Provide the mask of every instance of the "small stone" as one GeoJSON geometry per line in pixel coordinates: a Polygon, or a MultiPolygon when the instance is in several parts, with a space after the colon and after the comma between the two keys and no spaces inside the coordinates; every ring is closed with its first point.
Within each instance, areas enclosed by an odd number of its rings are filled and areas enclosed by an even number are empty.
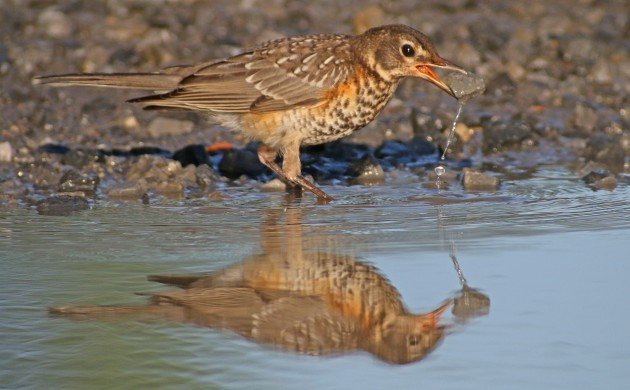
{"type": "Polygon", "coordinates": [[[521,120],[509,121],[498,121],[492,121],[483,124],[483,150],[486,152],[496,152],[506,147],[519,143],[531,135],[532,131],[531,126],[526,122],[521,120]]]}
{"type": "Polygon", "coordinates": [[[257,155],[249,149],[232,149],[224,152],[223,157],[218,166],[219,170],[223,176],[225,176],[233,180],[245,175],[251,178],[256,178],[265,173],[267,169],[259,160],[257,155]]]}
{"type": "Polygon", "coordinates": [[[195,171],[196,177],[196,182],[199,186],[201,188],[207,191],[211,191],[214,190],[216,182],[219,180],[219,176],[217,174],[209,165],[204,164],[196,167],[195,171]]]}
{"type": "Polygon", "coordinates": [[[598,180],[594,183],[594,187],[598,189],[603,189],[611,191],[616,188],[617,184],[617,179],[613,176],[608,176],[599,180],[598,180]]]}
{"type": "Polygon", "coordinates": [[[351,177],[350,182],[354,184],[369,185],[384,184],[385,177],[383,169],[376,158],[369,153],[362,158],[351,163],[348,168],[346,174],[351,177]]]}
{"type": "Polygon", "coordinates": [[[197,166],[204,164],[210,164],[208,153],[206,151],[204,146],[198,144],[196,145],[189,145],[183,148],[178,150],[173,154],[172,158],[175,160],[180,162],[183,167],[185,167],[190,164],[197,166]]]}
{"type": "Polygon", "coordinates": [[[36,208],[39,215],[60,216],[67,216],[76,211],[85,210],[89,208],[88,200],[84,197],[72,195],[60,195],[47,198],[37,202],[36,208]]]}
{"type": "Polygon", "coordinates": [[[462,181],[464,189],[470,191],[494,191],[498,189],[499,185],[499,179],[495,177],[487,175],[475,170],[468,168],[464,168],[462,181]]]}
{"type": "Polygon", "coordinates": [[[48,36],[59,39],[68,38],[72,33],[72,24],[70,19],[62,12],[51,7],[49,7],[42,11],[37,18],[37,24],[48,36]]]}
{"type": "Polygon", "coordinates": [[[452,90],[458,100],[466,101],[485,92],[485,83],[482,77],[473,73],[468,73],[464,74],[459,72],[454,71],[446,75],[443,80],[452,90]]]}
{"type": "Polygon", "coordinates": [[[588,185],[593,185],[598,181],[610,176],[610,172],[606,170],[593,170],[584,175],[581,179],[588,185]]]}
{"type": "Polygon", "coordinates": [[[195,124],[191,121],[160,117],[157,117],[151,121],[147,129],[148,132],[152,137],[157,138],[165,136],[171,136],[191,133],[195,124]]]}
{"type": "Polygon", "coordinates": [[[14,154],[13,148],[9,142],[1,142],[0,145],[0,162],[11,162],[14,154]]]}
{"type": "Polygon", "coordinates": [[[99,178],[96,176],[79,174],[78,172],[72,170],[65,173],[62,177],[59,182],[58,189],[59,192],[73,192],[82,191],[88,193],[93,193],[95,192],[99,182],[99,178]]]}
{"type": "Polygon", "coordinates": [[[178,182],[174,182],[169,182],[155,183],[149,186],[151,189],[160,194],[171,197],[179,197],[183,196],[184,190],[184,185],[178,182]]]}
{"type": "Polygon", "coordinates": [[[266,192],[283,192],[286,190],[286,186],[284,182],[277,178],[275,178],[265,183],[261,186],[261,191],[266,192]]]}
{"type": "Polygon", "coordinates": [[[126,175],[126,180],[136,180],[143,179],[152,182],[161,182],[166,181],[175,176],[181,171],[181,165],[179,162],[168,159],[164,157],[152,155],[143,155],[138,158],[136,162],[131,165],[126,175]]]}
{"type": "Polygon", "coordinates": [[[142,181],[130,181],[123,183],[112,186],[105,191],[109,197],[116,198],[137,199],[141,197],[146,191],[146,182],[142,181]]]}
{"type": "Polygon", "coordinates": [[[188,165],[187,167],[183,168],[177,176],[180,182],[187,187],[197,186],[196,178],[197,179],[196,171],[196,167],[193,165],[188,165]]]}

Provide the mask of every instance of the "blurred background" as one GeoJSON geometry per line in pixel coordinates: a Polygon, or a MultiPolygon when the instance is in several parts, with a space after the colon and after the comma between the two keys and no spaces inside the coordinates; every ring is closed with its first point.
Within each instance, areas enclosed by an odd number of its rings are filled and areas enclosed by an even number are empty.
{"type": "MultiPolygon", "coordinates": [[[[475,131],[481,126],[488,132],[483,149],[488,153],[507,146],[531,147],[542,138],[557,141],[562,137],[570,137],[578,147],[597,136],[608,146],[622,142],[628,152],[627,111],[630,82],[628,3],[622,0],[536,1],[529,2],[456,0],[448,1],[321,1],[253,0],[231,1],[158,0],[56,1],[0,0],[0,139],[10,142],[15,152],[27,153],[45,142],[63,143],[70,146],[124,146],[148,143],[174,149],[192,142],[208,143],[232,137],[196,114],[175,114],[176,118],[193,122],[196,131],[186,124],[167,131],[146,131],[154,117],[174,114],[140,113],[122,100],[138,95],[130,92],[33,88],[30,81],[34,75],[81,72],[153,71],[171,65],[195,63],[237,54],[263,41],[290,35],[318,33],[359,33],[372,26],[401,22],[427,33],[435,43],[441,55],[485,77],[488,89],[484,98],[473,100],[463,114],[463,122],[475,131]]],[[[386,138],[406,140],[421,131],[431,140],[439,138],[454,114],[455,101],[425,83],[407,80],[381,117],[352,139],[376,147],[386,138]]],[[[623,157],[613,163],[623,165],[623,157]]]]}

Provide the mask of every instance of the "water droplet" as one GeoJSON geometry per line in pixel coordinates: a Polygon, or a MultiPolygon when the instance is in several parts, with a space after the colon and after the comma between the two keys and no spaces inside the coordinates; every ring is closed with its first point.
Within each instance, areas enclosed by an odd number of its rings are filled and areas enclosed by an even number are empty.
{"type": "Polygon", "coordinates": [[[447,140],[445,148],[441,157],[441,161],[445,159],[445,156],[449,148],[452,141],[453,136],[455,132],[457,122],[462,111],[464,105],[464,101],[459,101],[458,104],[458,108],[455,116],[452,122],[451,128],[447,138],[447,140]]]}
{"type": "Polygon", "coordinates": [[[446,171],[444,167],[440,165],[441,166],[434,167],[436,168],[434,170],[439,179],[445,172],[446,171]]]}

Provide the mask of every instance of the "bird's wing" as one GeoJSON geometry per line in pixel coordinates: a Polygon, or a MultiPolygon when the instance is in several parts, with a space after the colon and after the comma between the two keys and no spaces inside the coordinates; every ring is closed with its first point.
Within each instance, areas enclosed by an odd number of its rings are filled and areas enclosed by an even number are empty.
{"type": "Polygon", "coordinates": [[[183,79],[175,90],[167,94],[155,95],[132,100],[153,107],[166,107],[232,113],[263,112],[281,110],[298,106],[315,106],[322,102],[326,93],[332,87],[347,77],[351,70],[348,58],[350,51],[349,37],[342,35],[315,35],[311,36],[284,39],[268,43],[253,51],[200,67],[191,75],[183,79]]]}

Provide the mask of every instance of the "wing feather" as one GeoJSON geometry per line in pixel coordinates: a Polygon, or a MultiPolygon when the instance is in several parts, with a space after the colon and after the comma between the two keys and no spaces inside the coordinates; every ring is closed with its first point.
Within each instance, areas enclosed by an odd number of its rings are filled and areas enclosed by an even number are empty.
{"type": "Polygon", "coordinates": [[[349,75],[350,69],[347,57],[350,51],[349,37],[341,35],[317,35],[303,37],[291,38],[270,42],[253,51],[199,67],[195,72],[181,81],[175,90],[166,94],[156,95],[131,100],[153,107],[158,106],[174,108],[178,107],[187,109],[237,113],[274,111],[303,106],[315,106],[321,103],[327,91],[349,75]]]}

